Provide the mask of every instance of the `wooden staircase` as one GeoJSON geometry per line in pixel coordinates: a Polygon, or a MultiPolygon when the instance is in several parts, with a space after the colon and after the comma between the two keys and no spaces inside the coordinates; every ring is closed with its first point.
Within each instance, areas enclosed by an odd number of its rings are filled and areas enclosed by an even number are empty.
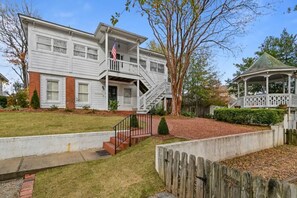
{"type": "Polygon", "coordinates": [[[115,136],[111,137],[109,142],[105,142],[103,143],[103,147],[106,151],[112,155],[114,155],[127,148],[138,143],[151,136],[152,134],[152,115],[146,114],[131,114],[125,118],[116,125],[113,127],[115,132],[115,136]]]}

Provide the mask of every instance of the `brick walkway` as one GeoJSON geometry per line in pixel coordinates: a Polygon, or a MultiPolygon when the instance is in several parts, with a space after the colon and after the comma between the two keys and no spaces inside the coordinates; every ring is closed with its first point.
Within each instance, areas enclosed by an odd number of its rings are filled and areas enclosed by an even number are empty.
{"type": "MultiPolygon", "coordinates": [[[[173,136],[189,139],[200,139],[227,135],[243,133],[257,131],[270,129],[267,127],[251,126],[234,124],[223,122],[217,121],[212,119],[198,118],[177,118],[168,116],[166,119],[169,129],[170,134],[175,135],[173,136]]],[[[157,134],[157,130],[160,119],[160,117],[154,116],[153,119],[153,134],[157,134]]]]}

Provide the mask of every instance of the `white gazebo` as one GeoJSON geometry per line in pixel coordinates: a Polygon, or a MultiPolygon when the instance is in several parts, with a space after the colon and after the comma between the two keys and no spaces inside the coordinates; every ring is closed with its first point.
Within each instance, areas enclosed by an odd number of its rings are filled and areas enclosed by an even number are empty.
{"type": "Polygon", "coordinates": [[[280,105],[287,106],[289,109],[297,107],[297,81],[296,79],[297,67],[287,65],[276,59],[270,55],[265,52],[259,59],[248,68],[245,72],[233,79],[233,81],[237,86],[237,100],[230,106],[237,106],[243,108],[264,108],[279,107],[280,105]]]}

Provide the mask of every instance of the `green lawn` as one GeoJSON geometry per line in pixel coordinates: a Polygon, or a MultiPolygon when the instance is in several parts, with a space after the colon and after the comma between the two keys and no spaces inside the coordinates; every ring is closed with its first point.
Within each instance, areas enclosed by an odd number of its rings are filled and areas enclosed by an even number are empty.
{"type": "Polygon", "coordinates": [[[100,197],[104,198],[109,197],[114,198],[123,197],[127,197],[131,198],[136,197],[147,197],[156,193],[164,190],[164,185],[154,168],[155,162],[154,158],[155,152],[155,145],[165,143],[180,141],[182,139],[174,139],[165,141],[152,137],[120,153],[113,157],[101,160],[77,164],[59,168],[51,169],[37,173],[36,180],[34,186],[34,197],[69,197],[73,198],[78,197],[100,197]]]}
{"type": "Polygon", "coordinates": [[[100,115],[84,114],[79,114],[52,112],[0,112],[0,137],[24,136],[35,135],[62,134],[66,133],[81,132],[99,131],[108,130],[112,130],[113,126],[124,118],[121,116],[100,115]]]}

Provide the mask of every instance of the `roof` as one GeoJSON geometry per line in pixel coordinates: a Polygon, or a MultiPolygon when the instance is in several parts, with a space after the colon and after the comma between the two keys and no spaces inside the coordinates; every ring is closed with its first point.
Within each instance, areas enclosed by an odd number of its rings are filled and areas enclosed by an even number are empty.
{"type": "Polygon", "coordinates": [[[0,80],[5,81],[3,82],[8,82],[9,81],[5,76],[0,73],[0,80]]]}
{"type": "Polygon", "coordinates": [[[248,68],[243,74],[254,73],[254,72],[271,70],[272,69],[296,69],[296,67],[287,65],[278,60],[269,54],[265,52],[264,53],[264,54],[248,68]]]}
{"type": "Polygon", "coordinates": [[[255,75],[263,73],[274,72],[280,72],[297,71],[297,67],[287,65],[283,63],[269,54],[265,52],[264,53],[264,54],[257,59],[247,70],[240,75],[234,78],[233,81],[235,81],[241,78],[242,77],[255,75]]]}

